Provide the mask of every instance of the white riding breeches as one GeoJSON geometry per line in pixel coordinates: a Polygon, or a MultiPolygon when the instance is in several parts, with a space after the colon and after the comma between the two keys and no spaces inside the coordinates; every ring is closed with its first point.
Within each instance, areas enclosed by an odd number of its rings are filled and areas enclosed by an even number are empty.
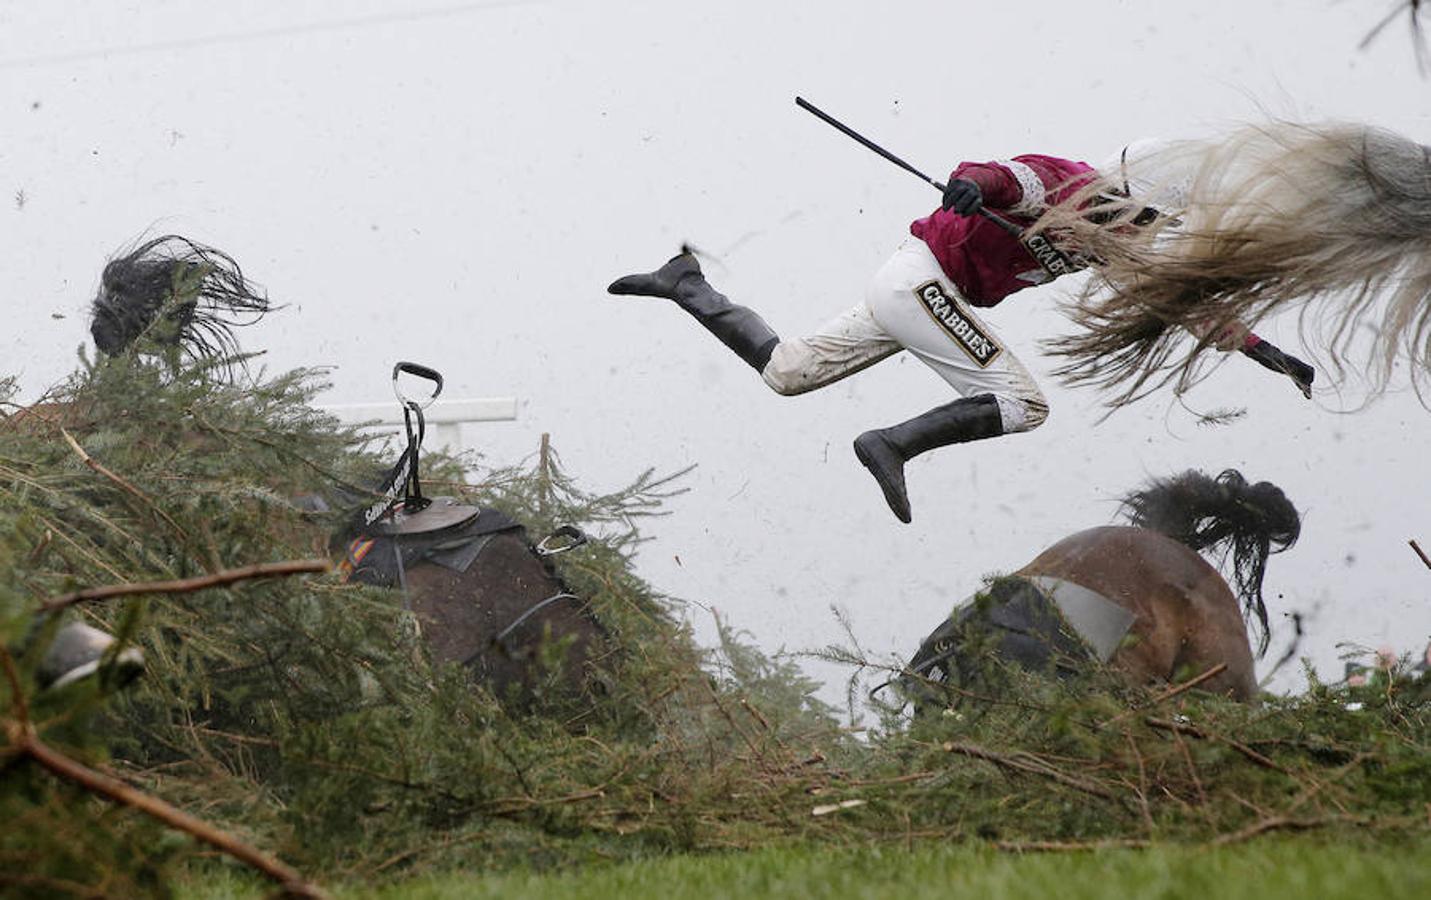
{"type": "Polygon", "coordinates": [[[788,396],[819,388],[859,371],[905,348],[928,365],[962,397],[991,393],[998,402],[1004,433],[1030,430],[1045,421],[1048,402],[1024,366],[969,306],[944,273],[924,241],[911,237],[905,240],[871,280],[864,301],[802,338],[779,342],[761,376],[775,392],[788,396]]]}

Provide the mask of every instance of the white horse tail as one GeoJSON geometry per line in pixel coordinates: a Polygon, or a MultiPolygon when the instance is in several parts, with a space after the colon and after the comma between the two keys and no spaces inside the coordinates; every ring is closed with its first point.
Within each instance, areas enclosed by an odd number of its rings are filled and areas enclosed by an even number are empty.
{"type": "Polygon", "coordinates": [[[1111,405],[1127,403],[1174,379],[1179,392],[1194,380],[1195,365],[1212,341],[1202,336],[1190,353],[1173,353],[1179,326],[1205,336],[1236,320],[1251,326],[1268,315],[1297,309],[1304,332],[1315,336],[1339,373],[1347,364],[1367,372],[1376,390],[1384,389],[1399,357],[1406,356],[1419,393],[1431,369],[1431,149],[1381,128],[1337,123],[1306,125],[1279,123],[1244,127],[1217,141],[1160,144],[1119,171],[1103,170],[1100,178],[1048,213],[1036,226],[1081,249],[1093,262],[1093,274],[1069,310],[1082,332],[1050,342],[1052,352],[1067,359],[1058,373],[1072,383],[1089,383],[1119,391],[1111,405]],[[1149,205],[1165,214],[1150,224],[1134,224],[1149,205]]]}

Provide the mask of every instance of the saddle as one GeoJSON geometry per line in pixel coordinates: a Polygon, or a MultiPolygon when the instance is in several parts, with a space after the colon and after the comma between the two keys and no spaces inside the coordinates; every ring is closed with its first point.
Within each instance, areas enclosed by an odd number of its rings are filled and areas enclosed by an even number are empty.
{"type": "MultiPolygon", "coordinates": [[[[534,545],[521,524],[499,510],[466,504],[454,497],[423,497],[417,470],[423,433],[422,406],[401,396],[406,414],[408,446],[378,489],[382,499],[360,511],[349,525],[346,551],[340,569],[346,580],[400,590],[404,608],[411,612],[436,664],[458,663],[502,694],[513,688],[529,696],[544,676],[543,649],[560,641],[568,688],[581,690],[583,661],[592,657],[604,631],[581,599],[566,588],[549,558],[585,544],[587,539],[575,526],[562,526],[534,545]]],[[[410,363],[399,363],[393,373],[408,372],[436,380],[440,392],[442,378],[435,371],[410,363]]]]}
{"type": "Polygon", "coordinates": [[[379,523],[350,542],[341,568],[346,580],[400,590],[403,607],[412,612],[436,662],[461,664],[482,678],[496,675],[499,660],[535,660],[545,642],[588,630],[601,630],[580,598],[566,587],[548,558],[579,546],[587,539],[573,526],[565,526],[534,545],[529,541],[525,527],[500,511],[464,505],[452,498],[441,497],[417,513],[402,514],[379,523]]]}
{"type": "Polygon", "coordinates": [[[400,504],[389,515],[371,524],[349,543],[344,561],[339,567],[346,579],[379,586],[402,588],[406,595],[406,572],[418,564],[429,562],[462,574],[475,561],[489,537],[502,532],[520,529],[520,524],[499,511],[463,504],[451,497],[438,497],[412,512],[400,504]]]}
{"type": "Polygon", "coordinates": [[[1092,661],[1108,662],[1133,623],[1133,615],[1095,592],[1071,582],[1043,576],[998,578],[987,591],[963,603],[937,628],[924,639],[898,682],[905,693],[918,701],[932,698],[932,683],[943,684],[966,680],[979,671],[981,651],[1029,671],[1048,673],[1062,679],[1071,677],[1092,661]]]}

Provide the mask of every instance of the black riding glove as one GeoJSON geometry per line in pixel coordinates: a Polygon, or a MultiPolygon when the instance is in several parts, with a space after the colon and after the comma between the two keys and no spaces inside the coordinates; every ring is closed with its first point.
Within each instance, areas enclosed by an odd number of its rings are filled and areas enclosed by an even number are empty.
{"type": "Polygon", "coordinates": [[[957,178],[950,181],[943,194],[942,209],[950,210],[961,216],[969,216],[975,214],[983,205],[982,191],[979,185],[970,179],[957,178]]]}
{"type": "Polygon", "coordinates": [[[1305,397],[1311,398],[1311,389],[1315,376],[1314,368],[1296,357],[1286,353],[1264,340],[1246,351],[1247,355],[1268,369],[1285,374],[1291,378],[1305,397]]]}
{"type": "Polygon", "coordinates": [[[1286,373],[1292,378],[1303,395],[1310,399],[1312,385],[1315,375],[1315,369],[1310,365],[1292,355],[1284,353],[1286,364],[1286,373]]]}

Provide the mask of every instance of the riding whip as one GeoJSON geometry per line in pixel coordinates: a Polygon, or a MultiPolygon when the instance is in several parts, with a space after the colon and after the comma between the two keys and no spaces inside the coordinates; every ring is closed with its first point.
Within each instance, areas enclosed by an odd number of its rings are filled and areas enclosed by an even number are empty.
{"type": "MultiPolygon", "coordinates": [[[[869,140],[819,109],[797,95],[796,104],[854,140],[934,187],[942,194],[946,190],[946,185],[930,177],[895,155],[869,140]]],[[[976,212],[1020,240],[1024,239],[1024,232],[1018,225],[982,206],[976,212]]],[[[1071,261],[1067,261],[1071,272],[1074,267],[1071,261]]]]}
{"type": "MultiPolygon", "coordinates": [[[[1029,235],[1017,224],[981,205],[975,212],[1016,238],[1043,268],[1055,276],[1075,271],[1082,267],[1041,234],[1029,235]]],[[[1310,367],[1255,335],[1249,335],[1256,338],[1251,347],[1243,345],[1240,352],[1267,368],[1286,374],[1307,398],[1311,397],[1311,380],[1310,367]]],[[[840,122],[797,95],[796,104],[862,145],[944,193],[946,185],[932,178],[889,151],[840,122]]]]}

